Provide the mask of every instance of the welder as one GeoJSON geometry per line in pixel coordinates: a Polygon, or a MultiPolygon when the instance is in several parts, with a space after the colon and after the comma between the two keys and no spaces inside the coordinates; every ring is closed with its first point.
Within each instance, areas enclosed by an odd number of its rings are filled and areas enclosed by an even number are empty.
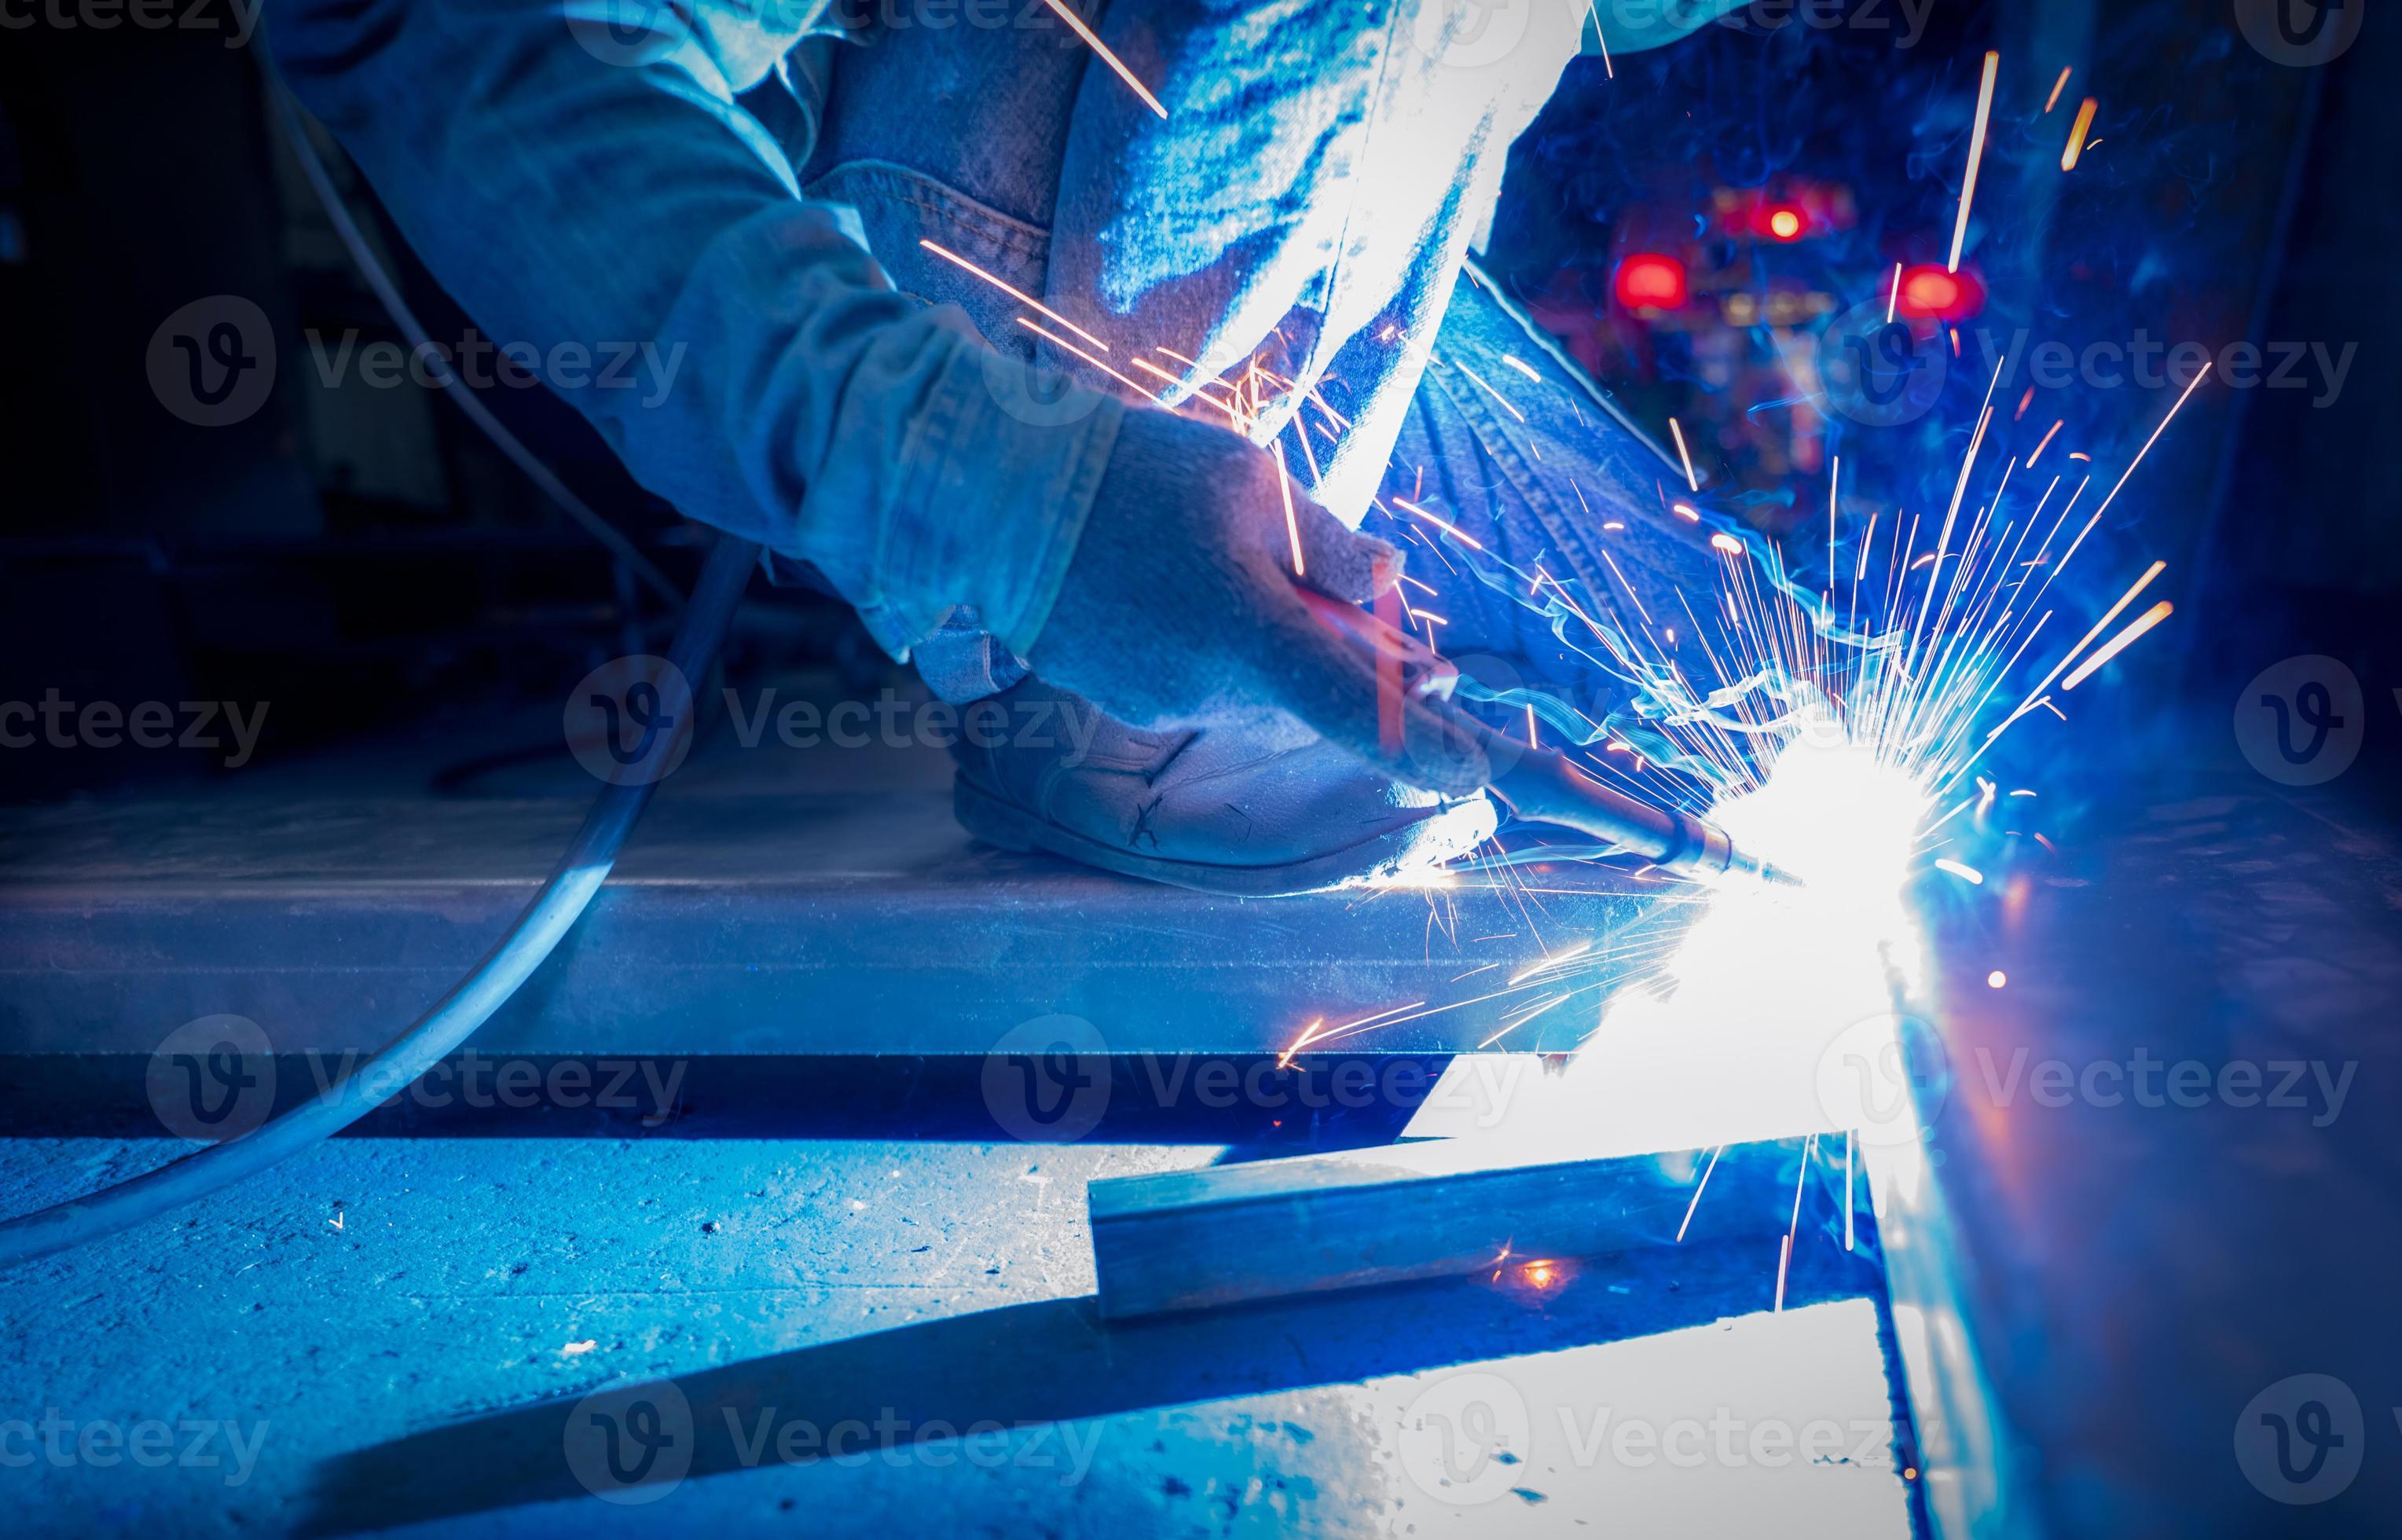
{"type": "MultiPolygon", "coordinates": [[[[1105,716],[1098,732],[959,749],[958,808],[976,834],[1165,881],[1240,894],[1305,891],[1463,852],[1493,829],[1486,735],[1437,697],[1377,688],[1373,660],[1314,615],[1301,590],[1363,604],[1401,578],[1397,547],[1358,530],[1385,478],[1505,559],[1604,592],[1601,525],[1626,572],[1706,571],[1699,540],[1652,513],[1656,451],[1602,410],[1591,383],[1462,265],[1498,198],[1504,156],[1581,48],[1631,52],[1691,32],[1734,0],[1106,0],[1086,34],[1037,0],[286,0],[269,14],[283,77],[355,159],[406,239],[488,335],[537,346],[643,337],[689,347],[681,378],[663,394],[563,386],[642,485],[695,517],[766,545],[780,575],[829,586],[944,699],[1041,700],[1105,716]],[[1508,355],[1553,405],[1522,413],[1485,379],[1436,363],[1508,355]],[[1239,434],[1209,401],[1256,363],[1271,382],[1239,434]],[[1077,354],[1159,389],[1153,406],[1095,370],[1056,387],[1035,369],[1077,354]]],[[[1511,657],[1539,677],[1554,639],[1515,598],[1467,580],[1446,585],[1446,651],[1511,657]]]]}

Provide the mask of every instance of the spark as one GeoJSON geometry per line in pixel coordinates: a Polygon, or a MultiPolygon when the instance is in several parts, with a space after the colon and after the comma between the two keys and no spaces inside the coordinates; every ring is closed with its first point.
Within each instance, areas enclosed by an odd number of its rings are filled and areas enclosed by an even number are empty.
{"type": "MultiPolygon", "coordinates": [[[[921,239],[919,244],[925,249],[964,269],[1082,337],[1105,353],[1111,351],[1107,343],[1044,304],[970,260],[929,240],[921,239]]],[[[1182,382],[1167,376],[1175,384],[1182,382]]]]}
{"type": "Polygon", "coordinates": [[[1594,0],[1588,0],[1588,10],[1605,62],[1606,76],[1614,81],[1614,65],[1601,24],[1594,0]]]}
{"type": "Polygon", "coordinates": [[[1305,1046],[1317,1039],[1316,1036],[1323,1024],[1324,1017],[1319,1017],[1309,1024],[1299,1038],[1278,1057],[1277,1066],[1279,1069],[1288,1069],[1291,1066],[1294,1057],[1305,1046]]]}
{"type": "Polygon", "coordinates": [[[1050,8],[1123,79],[1155,115],[1164,120],[1168,117],[1167,110],[1118,57],[1063,0],[1045,0],[1050,8]]]}
{"type": "Polygon", "coordinates": [[[1025,317],[1016,317],[1017,323],[1110,376],[1134,392],[1149,405],[1160,405],[1157,394],[1113,367],[1025,317]]]}
{"type": "Polygon", "coordinates": [[[2052,89],[2044,110],[2046,115],[2050,114],[2056,106],[2073,73],[2073,66],[2064,66],[2062,71],[2052,89]]]}
{"type": "Polygon", "coordinates": [[[1973,885],[1981,886],[1984,880],[1983,874],[1975,869],[1954,860],[1946,858],[1937,859],[1934,863],[1935,867],[1973,885]]]}
{"type": "Polygon", "coordinates": [[[1297,579],[1305,575],[1305,565],[1296,510],[1291,491],[1291,483],[1280,441],[1274,447],[1274,456],[1290,543],[1294,574],[1297,579]]]}
{"type": "Polygon", "coordinates": [[[1898,296],[1903,271],[1903,264],[1898,260],[1895,265],[1892,283],[1889,293],[1886,323],[1890,324],[1895,321],[1898,296]]]}
{"type": "Polygon", "coordinates": [[[1698,484],[1691,458],[1684,436],[1677,419],[1672,416],[1668,419],[1674,440],[1679,455],[1689,486],[1689,490],[1698,495],[1698,484]]]}
{"type": "Polygon", "coordinates": [[[2032,468],[2064,423],[2064,419],[2058,419],[2045,434],[2034,452],[2030,456],[2027,461],[2028,468],[2032,468]]]}
{"type": "Polygon", "coordinates": [[[1999,990],[2005,988],[2009,982],[2007,973],[2000,969],[1995,969],[1988,973],[1986,980],[1989,989],[1999,990]]]}
{"type": "Polygon", "coordinates": [[[2098,109],[2098,99],[2088,97],[2080,106],[2061,160],[2061,168],[2064,172],[2074,171],[2087,146],[2085,141],[2098,109]]]}
{"type": "Polygon", "coordinates": [[[1468,378],[1490,395],[1523,424],[1528,422],[1525,415],[1464,362],[1460,361],[1456,364],[1468,378]]]}
{"type": "Polygon", "coordinates": [[[1681,1244],[1697,1206],[1725,1147],[1721,1145],[1715,1148],[1689,1203],[1688,1210],[1676,1236],[1676,1243],[1681,1244]]]}
{"type": "Polygon", "coordinates": [[[2100,649],[2063,682],[2063,690],[2071,690],[2113,659],[2129,645],[2174,613],[2174,605],[2162,599],[2100,649]]]}
{"type": "Polygon", "coordinates": [[[1988,51],[1985,56],[1967,165],[1947,270],[1957,274],[1961,264],[1969,220],[1985,146],[2000,57],[1999,52],[1988,51]]]}
{"type": "Polygon", "coordinates": [[[1396,497],[1391,500],[1395,505],[1435,526],[1473,549],[1481,551],[1486,549],[1481,543],[1454,525],[1410,501],[1396,497]]]}

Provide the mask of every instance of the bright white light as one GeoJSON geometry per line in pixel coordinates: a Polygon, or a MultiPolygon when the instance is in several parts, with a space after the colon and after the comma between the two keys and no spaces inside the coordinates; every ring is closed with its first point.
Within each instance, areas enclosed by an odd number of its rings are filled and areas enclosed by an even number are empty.
{"type": "Polygon", "coordinates": [[[1860,1109],[1827,1089],[1850,1083],[1827,1074],[1826,1059],[1843,1054],[1864,1021],[1890,1023],[1894,978],[1914,987],[1921,975],[1920,939],[1901,899],[1916,832],[1930,803],[1919,785],[1821,723],[1786,747],[1761,787],[1721,803],[1711,815],[1739,846],[1803,877],[1802,888],[1735,880],[1711,889],[1664,923],[1686,926],[1664,964],[1662,986],[1625,988],[1612,1000],[1566,1075],[1512,1088],[1500,1132],[1540,1148],[1603,1154],[1674,1149],[1858,1128],[1860,1109]]]}

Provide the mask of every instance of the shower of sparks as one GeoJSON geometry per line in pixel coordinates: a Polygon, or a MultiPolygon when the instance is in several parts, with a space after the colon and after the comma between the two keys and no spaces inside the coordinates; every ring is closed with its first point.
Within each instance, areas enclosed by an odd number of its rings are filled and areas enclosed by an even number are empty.
{"type": "Polygon", "coordinates": [[[1966,175],[1963,186],[1947,270],[1956,274],[1959,270],[1986,143],[2000,57],[1998,52],[1986,52],[1966,175]]]}
{"type": "Polygon", "coordinates": [[[2098,110],[2098,100],[2089,97],[2081,103],[2061,160],[2061,168],[2064,172],[2075,170],[2083,152],[2087,147],[2086,139],[2098,110]]]}
{"type": "Polygon", "coordinates": [[[1160,118],[1166,119],[1168,112],[1153,94],[1117,56],[1063,0],[1045,0],[1048,6],[1144,103],[1160,118]]]}

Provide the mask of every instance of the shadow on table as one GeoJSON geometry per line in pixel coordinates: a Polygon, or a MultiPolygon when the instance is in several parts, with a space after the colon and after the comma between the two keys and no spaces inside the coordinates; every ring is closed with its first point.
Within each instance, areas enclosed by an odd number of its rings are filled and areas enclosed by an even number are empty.
{"type": "MultiPolygon", "coordinates": [[[[1091,1297],[1022,1304],[876,1333],[575,1399],[559,1398],[427,1431],[334,1459],[321,1468],[304,1533],[344,1534],[741,1469],[780,1460],[772,1437],[759,1448],[759,1429],[800,1423],[829,1431],[849,1421],[885,1433],[847,1445],[856,1455],[917,1442],[931,1425],[962,1432],[978,1423],[1020,1426],[1306,1388],[1650,1336],[1771,1307],[1776,1237],[1758,1238],[1579,1263],[1563,1283],[1541,1294],[1480,1276],[1127,1323],[1102,1323],[1091,1297]]],[[[1786,1302],[1795,1306],[1876,1294],[1881,1287],[1872,1244],[1852,1255],[1807,1237],[1797,1248],[1786,1302]]]]}

